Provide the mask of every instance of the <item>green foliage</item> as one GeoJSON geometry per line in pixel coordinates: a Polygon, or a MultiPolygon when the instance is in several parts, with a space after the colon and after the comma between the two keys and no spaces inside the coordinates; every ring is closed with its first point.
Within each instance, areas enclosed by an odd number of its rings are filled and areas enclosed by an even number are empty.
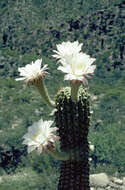
{"type": "Polygon", "coordinates": [[[124,167],[125,163],[124,158],[124,149],[125,145],[124,140],[125,135],[124,134],[124,120],[125,122],[124,113],[124,100],[125,96],[124,93],[125,87],[120,84],[115,84],[114,86],[106,88],[103,89],[102,94],[95,102],[95,106],[93,102],[93,106],[94,111],[93,118],[93,123],[92,121],[93,128],[91,128],[90,133],[89,135],[90,139],[95,146],[95,150],[93,154],[93,164],[97,166],[97,172],[98,170],[98,164],[103,167],[105,164],[105,171],[106,169],[106,164],[108,164],[107,171],[111,174],[111,170],[113,172],[114,169],[121,174],[123,174],[125,169],[124,167]],[[110,169],[109,171],[108,169],[109,167],[110,169]]]}
{"type": "Polygon", "coordinates": [[[102,161],[102,163],[106,163],[106,162],[116,166],[117,167],[121,166],[119,167],[123,168],[125,166],[124,153],[124,145],[125,147],[124,138],[124,134],[116,124],[111,124],[113,125],[108,125],[104,127],[101,131],[101,136],[100,133],[94,132],[93,132],[92,136],[93,142],[96,146],[95,145],[95,150],[94,154],[95,154],[100,162],[102,161]]]}
{"type": "Polygon", "coordinates": [[[58,172],[57,170],[59,162],[56,162],[47,155],[41,155],[40,157],[33,155],[27,155],[26,148],[22,144],[22,137],[33,122],[38,121],[42,116],[45,120],[49,118],[54,119],[50,114],[53,109],[47,107],[34,87],[27,87],[21,82],[16,82],[14,78],[18,78],[18,68],[27,64],[39,58],[43,57],[43,64],[48,64],[50,73],[45,80],[50,96],[55,99],[56,92],[69,83],[63,82],[63,74],[56,71],[57,65],[52,57],[52,50],[56,48],[56,44],[69,40],[73,41],[77,40],[83,44],[83,51],[96,58],[97,69],[93,80],[89,81],[89,90],[97,99],[92,101],[92,110],[94,111],[89,136],[90,141],[95,145],[95,150],[92,154],[93,160],[91,167],[92,172],[96,173],[105,171],[112,175],[118,171],[120,175],[124,175],[124,146],[125,148],[124,139],[125,108],[124,65],[124,41],[125,37],[124,32],[124,0],[102,0],[71,0],[58,1],[52,0],[10,0],[0,0],[0,108],[0,147],[6,155],[10,150],[13,158],[15,158],[11,151],[13,147],[21,152],[23,156],[19,157],[22,161],[15,166],[11,160],[5,170],[1,165],[2,162],[0,160],[0,175],[2,175],[3,183],[0,182],[0,190],[4,190],[8,188],[10,190],[33,190],[49,189],[54,190],[56,187],[58,172]],[[94,166],[96,157],[96,167],[94,166]],[[7,175],[8,171],[12,173],[7,175]]]}
{"type": "Polygon", "coordinates": [[[55,190],[57,185],[56,181],[57,177],[54,171],[50,173],[49,174],[45,172],[45,173],[38,174],[34,171],[33,171],[31,167],[26,167],[28,168],[24,168],[15,174],[11,175],[4,175],[2,179],[2,183],[0,185],[0,189],[3,190],[7,189],[12,190],[32,190],[30,189],[38,190],[43,190],[41,189],[49,190],[47,189],[55,190]]]}

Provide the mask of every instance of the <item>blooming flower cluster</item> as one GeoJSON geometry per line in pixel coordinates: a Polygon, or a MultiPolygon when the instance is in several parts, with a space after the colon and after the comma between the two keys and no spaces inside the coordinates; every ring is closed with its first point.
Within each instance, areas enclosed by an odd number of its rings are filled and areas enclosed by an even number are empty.
{"type": "MultiPolygon", "coordinates": [[[[64,42],[61,44],[57,45],[57,50],[54,50],[55,54],[52,56],[58,59],[59,63],[61,63],[61,66],[58,67],[58,70],[60,70],[66,74],[64,78],[64,80],[68,80],[73,81],[71,80],[81,81],[84,83],[83,84],[87,85],[88,83],[86,78],[91,78],[91,77],[95,70],[96,66],[91,64],[97,59],[93,58],[92,58],[88,55],[82,52],[81,51],[82,45],[84,44],[79,44],[78,41],[72,42],[67,41],[69,42],[64,42]]],[[[41,67],[42,59],[39,59],[34,62],[35,63],[28,64],[24,67],[18,69],[18,70],[20,73],[21,78],[17,78],[16,80],[24,80],[27,82],[33,83],[35,80],[42,79],[45,77],[46,73],[47,65],[44,65],[42,69],[41,67]]]]}
{"type": "Polygon", "coordinates": [[[53,144],[57,139],[58,137],[52,133],[55,131],[56,131],[57,128],[51,127],[51,126],[53,122],[54,121],[43,121],[42,119],[40,120],[39,121],[34,123],[33,125],[28,128],[28,132],[23,136],[24,142],[23,140],[23,144],[28,145],[28,153],[32,152],[33,150],[37,150],[37,151],[39,155],[42,151],[43,150],[47,150],[47,148],[53,144]]]}
{"type": "Polygon", "coordinates": [[[58,70],[60,70],[66,74],[64,78],[64,80],[71,80],[69,81],[75,80],[82,81],[84,85],[87,85],[88,83],[86,79],[87,78],[91,78],[92,73],[93,74],[96,67],[97,66],[91,64],[97,59],[93,58],[90,58],[90,56],[86,54],[81,52],[81,50],[82,44],[79,44],[78,41],[74,42],[69,42],[69,41],[67,42],[63,42],[62,44],[58,45],[57,46],[57,52],[55,49],[54,52],[57,53],[53,55],[53,57],[57,58],[62,65],[58,67],[58,70]]]}
{"type": "MultiPolygon", "coordinates": [[[[87,85],[88,83],[86,78],[91,78],[92,74],[93,74],[96,67],[95,65],[92,65],[96,58],[92,58],[88,55],[80,51],[82,47],[83,43],[79,44],[79,42],[78,41],[72,42],[67,41],[69,42],[64,42],[61,44],[57,45],[57,50],[54,50],[54,54],[53,57],[58,59],[58,61],[61,65],[57,68],[66,74],[64,78],[64,80],[70,80],[71,82],[71,96],[73,101],[77,100],[77,95],[76,95],[80,84],[81,84],[82,81],[84,85],[87,85]]],[[[36,150],[39,154],[43,151],[41,150],[46,150],[53,147],[55,142],[58,138],[57,136],[52,133],[57,129],[49,127],[52,125],[53,121],[45,121],[41,120],[35,123],[31,126],[28,128],[28,132],[23,136],[24,141],[22,143],[28,145],[28,153],[33,152],[31,151],[36,150]]],[[[21,77],[16,79],[17,81],[22,80],[26,81],[27,83],[34,84],[38,89],[41,95],[48,105],[55,107],[55,103],[52,102],[49,97],[43,81],[43,80],[47,73],[47,65],[45,65],[41,68],[42,59],[39,59],[34,62],[18,69],[19,72],[21,77]]],[[[92,145],[90,145],[90,149],[93,149],[92,145]]]]}

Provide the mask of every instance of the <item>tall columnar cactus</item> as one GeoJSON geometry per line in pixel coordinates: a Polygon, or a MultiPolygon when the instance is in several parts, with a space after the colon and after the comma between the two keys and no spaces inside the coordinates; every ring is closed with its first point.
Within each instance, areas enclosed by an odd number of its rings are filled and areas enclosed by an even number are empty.
{"type": "Polygon", "coordinates": [[[20,73],[21,77],[15,80],[25,80],[26,83],[34,85],[37,88],[45,102],[50,106],[56,108],[55,116],[56,128],[51,128],[53,121],[43,121],[42,119],[38,122],[29,127],[28,132],[23,137],[24,139],[23,144],[28,145],[28,153],[36,149],[39,154],[44,150],[49,153],[55,158],[62,160],[59,182],[58,186],[58,190],[89,190],[89,161],[88,163],[89,155],[89,151],[88,134],[90,122],[90,113],[89,96],[85,87],[82,89],[82,83],[87,86],[88,84],[86,78],[91,78],[96,66],[91,64],[96,60],[94,58],[90,58],[90,56],[81,52],[82,44],[79,44],[78,41],[74,42],[70,42],[68,41],[56,46],[58,51],[54,50],[55,54],[52,56],[56,58],[61,65],[57,68],[65,73],[66,73],[64,80],[69,80],[71,87],[66,87],[62,89],[57,93],[55,103],[50,98],[47,89],[45,86],[44,79],[47,73],[46,71],[47,65],[41,68],[42,59],[18,69],[20,73]],[[60,152],[56,147],[54,142],[59,138],[53,133],[56,129],[60,140],[60,152]]]}
{"type": "Polygon", "coordinates": [[[56,102],[56,106],[57,110],[55,114],[56,118],[56,124],[60,138],[61,147],[61,151],[66,152],[71,152],[69,159],[66,161],[62,161],[60,175],[59,183],[58,186],[58,190],[89,190],[89,164],[88,160],[89,156],[88,132],[90,123],[90,115],[89,100],[89,96],[86,91],[85,89],[81,88],[79,89],[78,96],[78,100],[77,102],[73,102],[71,98],[71,89],[67,87],[63,89],[57,94],[56,102]]]}

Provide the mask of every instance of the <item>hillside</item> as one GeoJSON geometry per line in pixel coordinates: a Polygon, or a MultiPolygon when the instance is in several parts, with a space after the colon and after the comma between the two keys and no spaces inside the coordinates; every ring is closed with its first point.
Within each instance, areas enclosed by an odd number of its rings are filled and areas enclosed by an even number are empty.
{"type": "MultiPolygon", "coordinates": [[[[44,189],[49,189],[58,176],[58,171],[54,167],[59,166],[59,162],[55,161],[50,157],[46,155],[38,157],[34,155],[27,155],[26,151],[26,147],[22,145],[22,137],[26,131],[28,126],[42,117],[46,119],[50,118],[55,119],[50,114],[52,110],[45,105],[37,91],[32,87],[28,88],[21,82],[14,81],[18,76],[17,68],[39,58],[43,57],[43,62],[49,65],[49,71],[50,75],[46,78],[46,84],[53,99],[59,88],[68,84],[63,82],[63,76],[60,72],[56,70],[57,66],[55,61],[52,57],[53,51],[58,43],[69,40],[73,41],[77,40],[83,44],[83,51],[91,56],[96,58],[97,69],[93,80],[89,80],[89,90],[92,95],[92,106],[93,114],[91,127],[89,135],[89,139],[95,146],[95,150],[92,155],[93,159],[91,166],[91,173],[103,172],[104,171],[112,175],[117,172],[120,176],[124,175],[125,167],[124,153],[125,141],[124,142],[125,134],[124,124],[125,120],[125,87],[124,83],[125,77],[125,47],[125,0],[114,0],[110,1],[90,0],[85,1],[77,0],[62,1],[48,0],[1,0],[0,3],[0,86],[0,103],[1,107],[0,116],[0,167],[0,175],[12,174],[15,172],[23,171],[24,167],[26,172],[31,174],[30,181],[40,173],[44,180],[44,189]],[[54,177],[49,173],[54,172],[54,177]],[[47,179],[48,174],[50,178],[47,179]]],[[[38,189],[34,181],[29,187],[27,183],[23,190],[28,190],[31,188],[38,189]]],[[[3,190],[7,187],[6,182],[0,185],[3,190]]],[[[21,186],[27,182],[22,178],[21,186]]],[[[39,187],[42,185],[38,178],[39,187]]],[[[15,183],[15,190],[19,188],[15,183]]]]}

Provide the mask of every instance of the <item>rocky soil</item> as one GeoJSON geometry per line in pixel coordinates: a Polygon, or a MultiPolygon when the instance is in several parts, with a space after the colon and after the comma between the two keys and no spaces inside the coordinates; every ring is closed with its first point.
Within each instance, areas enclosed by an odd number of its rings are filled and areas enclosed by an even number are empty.
{"type": "Polygon", "coordinates": [[[94,174],[90,175],[90,182],[91,190],[125,190],[125,177],[118,179],[120,178],[114,177],[110,177],[105,173],[102,173],[98,174],[94,174]]]}

